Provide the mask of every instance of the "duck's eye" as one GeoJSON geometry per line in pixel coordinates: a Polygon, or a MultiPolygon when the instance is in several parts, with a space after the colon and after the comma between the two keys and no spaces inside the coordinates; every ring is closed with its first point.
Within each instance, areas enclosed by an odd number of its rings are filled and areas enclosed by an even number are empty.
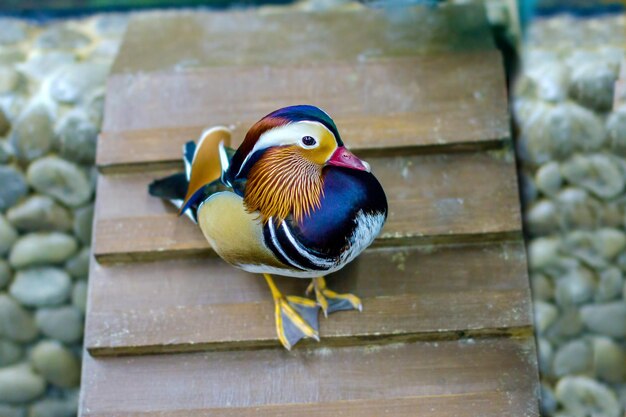
{"type": "Polygon", "coordinates": [[[311,136],[303,136],[301,140],[304,145],[310,147],[310,146],[314,146],[316,143],[316,139],[311,136]]]}

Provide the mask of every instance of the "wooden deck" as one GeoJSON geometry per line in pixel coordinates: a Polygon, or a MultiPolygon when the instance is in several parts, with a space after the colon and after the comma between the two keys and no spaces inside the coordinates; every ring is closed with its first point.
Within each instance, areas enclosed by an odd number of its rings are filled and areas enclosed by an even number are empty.
{"type": "MultiPolygon", "coordinates": [[[[509,144],[509,121],[502,63],[480,6],[468,5],[398,11],[351,10],[328,13],[157,13],[133,19],[108,82],[105,121],[98,151],[99,177],[88,307],[80,414],[84,417],[111,416],[423,416],[537,416],[537,375],[529,289],[514,160],[509,144]],[[297,103],[317,104],[332,114],[348,146],[369,161],[388,194],[390,217],[374,247],[328,281],[334,290],[354,292],[363,298],[364,312],[340,312],[320,321],[321,342],[302,342],[290,353],[281,348],[274,332],[272,300],[262,278],[234,269],[215,257],[199,230],[170,206],[147,195],[147,183],[180,167],[180,146],[209,125],[233,125],[237,142],[255,120],[276,108],[297,103]]],[[[279,277],[276,282],[286,294],[302,294],[307,282],[279,277]]]]}

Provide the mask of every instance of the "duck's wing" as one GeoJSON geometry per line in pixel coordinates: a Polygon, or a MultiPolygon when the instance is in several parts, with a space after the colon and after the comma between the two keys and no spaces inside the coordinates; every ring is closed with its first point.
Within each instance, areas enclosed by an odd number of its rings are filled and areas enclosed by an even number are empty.
{"type": "Polygon", "coordinates": [[[219,126],[207,130],[202,134],[201,138],[196,146],[185,145],[184,152],[185,161],[189,184],[187,190],[183,203],[180,209],[181,213],[198,202],[197,200],[205,197],[204,187],[217,181],[221,181],[223,173],[228,167],[229,159],[226,151],[226,147],[230,146],[231,136],[231,132],[227,127],[219,126]],[[193,156],[189,159],[193,149],[193,156]]]}

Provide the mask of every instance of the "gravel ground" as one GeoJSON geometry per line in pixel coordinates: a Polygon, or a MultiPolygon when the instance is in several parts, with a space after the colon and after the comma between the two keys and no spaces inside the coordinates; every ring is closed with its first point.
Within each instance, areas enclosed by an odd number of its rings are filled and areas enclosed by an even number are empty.
{"type": "Polygon", "coordinates": [[[80,366],[92,224],[95,172],[93,167],[97,135],[101,123],[105,80],[127,23],[127,17],[122,15],[104,15],[80,21],[60,21],[42,27],[11,19],[0,20],[0,417],[68,417],[76,415],[80,377],[80,366]]]}
{"type": "Polygon", "coordinates": [[[622,415],[626,406],[626,361],[624,340],[626,336],[626,287],[624,281],[626,260],[626,105],[613,109],[614,87],[626,49],[626,20],[624,15],[578,20],[569,16],[558,16],[533,22],[523,53],[523,71],[516,84],[513,100],[514,114],[519,130],[519,154],[523,161],[522,190],[525,203],[526,230],[531,237],[528,244],[542,386],[542,411],[544,415],[581,417],[590,416],[617,417],[622,415]]]}

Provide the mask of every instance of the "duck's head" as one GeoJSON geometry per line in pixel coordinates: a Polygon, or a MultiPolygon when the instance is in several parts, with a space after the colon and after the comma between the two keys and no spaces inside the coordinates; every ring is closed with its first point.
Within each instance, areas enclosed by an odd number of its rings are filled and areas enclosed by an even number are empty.
{"type": "Polygon", "coordinates": [[[233,157],[229,169],[229,176],[232,181],[246,180],[244,201],[249,211],[259,211],[264,221],[273,216],[281,220],[285,219],[291,212],[297,221],[319,206],[323,191],[323,170],[327,165],[369,172],[369,165],[347,150],[344,145],[335,124],[328,114],[315,106],[300,105],[282,108],[267,115],[252,126],[241,145],[233,157]]]}

